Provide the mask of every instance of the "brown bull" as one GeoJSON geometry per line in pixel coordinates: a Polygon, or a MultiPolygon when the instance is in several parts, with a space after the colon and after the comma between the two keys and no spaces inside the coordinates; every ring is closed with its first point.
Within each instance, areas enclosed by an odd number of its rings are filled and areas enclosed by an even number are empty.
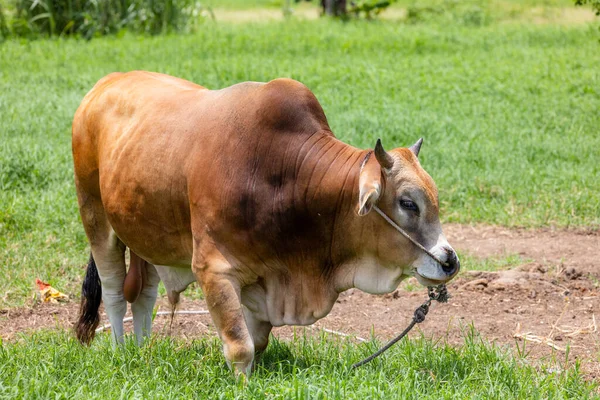
{"type": "Polygon", "coordinates": [[[130,300],[138,342],[149,334],[159,279],[163,280],[171,301],[176,303],[180,292],[196,279],[201,285],[213,321],[223,342],[226,361],[236,373],[249,373],[256,352],[265,350],[272,326],[311,324],[327,315],[341,292],[354,287],[370,293],[391,293],[406,276],[415,276],[424,286],[449,281],[459,270],[459,260],[443,235],[438,216],[437,188],[417,159],[421,141],[413,146],[385,152],[378,141],[374,151],[357,149],[334,138],[319,102],[307,87],[291,79],[277,79],[268,83],[245,82],[220,90],[209,90],[185,80],[150,72],[112,73],[98,82],[85,98],[74,116],[72,141],[77,191],[81,217],[93,252],[83,285],[81,313],[76,329],[79,340],[88,344],[98,323],[98,307],[102,296],[116,342],[122,341],[126,301],[130,300]],[[396,231],[379,214],[370,211],[375,204],[445,264],[439,264],[396,231]],[[133,259],[127,276],[124,253],[129,246],[133,259]]]}

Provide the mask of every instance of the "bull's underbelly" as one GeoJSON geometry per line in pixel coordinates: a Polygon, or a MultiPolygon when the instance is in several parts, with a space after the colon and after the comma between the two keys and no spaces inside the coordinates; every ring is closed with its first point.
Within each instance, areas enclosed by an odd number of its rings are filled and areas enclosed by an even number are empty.
{"type": "MultiPolygon", "coordinates": [[[[294,290],[290,285],[280,286],[275,290],[266,289],[264,279],[261,284],[257,283],[243,287],[241,293],[241,302],[253,315],[257,320],[269,322],[272,326],[295,325],[309,325],[326,316],[331,310],[337,298],[337,294],[312,286],[294,290]],[[320,295],[325,292],[330,293],[325,296],[320,295]]],[[[179,293],[186,289],[188,285],[197,280],[190,268],[184,268],[157,266],[158,271],[168,293],[174,292],[179,293]]]]}
{"type": "Polygon", "coordinates": [[[242,302],[254,315],[257,319],[270,322],[272,326],[295,325],[309,325],[326,316],[333,306],[338,296],[336,292],[326,287],[326,283],[316,284],[308,284],[313,279],[305,279],[306,284],[302,285],[302,279],[289,281],[283,284],[277,277],[270,277],[260,283],[247,286],[242,289],[242,302]]]}

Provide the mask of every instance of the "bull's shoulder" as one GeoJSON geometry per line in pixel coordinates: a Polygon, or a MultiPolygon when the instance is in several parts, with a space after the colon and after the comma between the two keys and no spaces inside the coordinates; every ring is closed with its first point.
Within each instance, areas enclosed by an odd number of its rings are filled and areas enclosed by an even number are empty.
{"type": "Polygon", "coordinates": [[[316,97],[308,87],[301,83],[292,79],[284,78],[278,78],[267,83],[260,87],[258,99],[257,110],[259,116],[263,122],[278,130],[295,131],[315,131],[324,129],[329,130],[329,126],[324,112],[319,102],[316,97]]]}

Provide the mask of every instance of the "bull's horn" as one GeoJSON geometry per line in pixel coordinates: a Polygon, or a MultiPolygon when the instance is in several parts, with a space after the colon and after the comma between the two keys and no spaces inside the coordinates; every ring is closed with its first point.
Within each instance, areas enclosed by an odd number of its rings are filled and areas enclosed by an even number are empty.
{"type": "Polygon", "coordinates": [[[409,147],[409,148],[417,158],[420,151],[421,146],[423,142],[423,138],[420,138],[416,143],[409,147]]]}
{"type": "Polygon", "coordinates": [[[374,151],[377,160],[383,169],[390,170],[393,166],[394,161],[391,155],[386,152],[383,147],[380,139],[378,139],[374,151]]]}

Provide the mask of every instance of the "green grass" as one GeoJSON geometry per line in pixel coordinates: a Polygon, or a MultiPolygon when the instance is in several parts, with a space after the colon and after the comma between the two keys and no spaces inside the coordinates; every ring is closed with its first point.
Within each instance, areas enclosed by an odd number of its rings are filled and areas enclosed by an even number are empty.
{"type": "Polygon", "coordinates": [[[541,368],[532,366],[524,359],[512,356],[503,349],[482,341],[471,331],[467,331],[464,345],[457,347],[420,338],[399,343],[382,357],[353,372],[349,367],[375,350],[381,344],[374,342],[358,345],[348,341],[339,341],[323,336],[316,338],[301,337],[289,343],[273,341],[247,384],[236,382],[226,366],[217,339],[186,342],[173,339],[154,340],[147,346],[139,348],[130,343],[115,353],[105,334],[90,349],[83,348],[72,338],[62,334],[40,332],[23,338],[16,343],[0,345],[0,398],[65,398],[72,399],[113,398],[234,398],[327,399],[431,399],[472,398],[491,399],[581,399],[594,397],[594,385],[584,382],[577,366],[563,369],[560,360],[541,368]]]}

